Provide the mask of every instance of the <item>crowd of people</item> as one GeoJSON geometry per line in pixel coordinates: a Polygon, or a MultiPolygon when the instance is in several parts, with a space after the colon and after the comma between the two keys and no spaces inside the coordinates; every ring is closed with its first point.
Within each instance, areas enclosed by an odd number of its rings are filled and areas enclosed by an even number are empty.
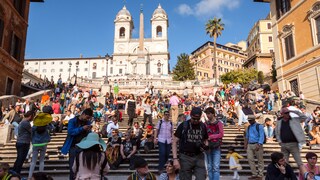
{"type": "Polygon", "coordinates": [[[319,167],[316,163],[317,155],[308,153],[306,157],[308,164],[303,164],[300,154],[302,146],[306,144],[313,148],[320,143],[319,121],[320,115],[320,106],[311,113],[307,112],[302,92],[297,96],[291,91],[280,92],[269,90],[257,90],[252,97],[247,96],[247,90],[239,85],[231,85],[219,88],[216,92],[207,94],[192,94],[186,87],[181,95],[175,92],[155,90],[153,86],[146,87],[145,94],[141,95],[114,93],[105,93],[104,98],[104,104],[98,101],[100,94],[92,90],[82,89],[76,86],[70,86],[59,81],[51,94],[45,92],[40,100],[33,101],[27,98],[24,102],[20,100],[8,109],[1,107],[1,118],[3,124],[11,124],[14,128],[14,138],[16,138],[17,156],[14,166],[10,169],[7,164],[1,166],[4,173],[0,175],[1,179],[10,174],[12,178],[20,174],[24,162],[32,157],[30,163],[28,179],[33,179],[35,165],[39,160],[39,171],[43,171],[47,146],[52,136],[63,131],[67,131],[67,137],[61,149],[61,154],[68,154],[69,164],[69,179],[99,179],[107,176],[109,169],[117,170],[122,163],[129,163],[129,170],[136,170],[127,179],[156,179],[155,175],[149,171],[147,161],[141,157],[138,153],[149,153],[153,148],[158,148],[159,154],[158,174],[160,179],[177,179],[188,180],[194,176],[198,179],[220,180],[220,158],[226,158],[233,173],[233,179],[240,179],[239,173],[242,169],[241,161],[244,157],[235,151],[240,147],[230,146],[226,157],[222,157],[221,152],[224,134],[224,126],[235,126],[244,131],[244,146],[252,175],[249,179],[280,179],[288,178],[297,179],[289,163],[289,157],[292,153],[300,173],[299,179],[312,178],[319,173],[319,167]],[[272,163],[268,165],[267,171],[264,175],[264,156],[263,144],[278,141],[281,147],[281,152],[274,152],[271,156],[272,163]],[[273,115],[277,118],[264,118],[264,115],[273,115]],[[263,123],[257,122],[259,118],[263,118],[263,123]],[[179,109],[183,108],[183,113],[179,114],[179,109]],[[140,115],[142,122],[136,121],[140,115]],[[128,118],[124,118],[124,114],[128,114],[128,118]],[[119,130],[126,129],[125,133],[119,130]],[[256,170],[256,159],[258,164],[256,170]]]}

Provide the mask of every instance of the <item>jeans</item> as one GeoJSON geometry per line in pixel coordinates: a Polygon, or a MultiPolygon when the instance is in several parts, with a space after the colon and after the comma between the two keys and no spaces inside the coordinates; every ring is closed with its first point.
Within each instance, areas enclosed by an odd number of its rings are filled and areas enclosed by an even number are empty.
{"type": "Polygon", "coordinates": [[[30,166],[28,179],[31,179],[35,168],[38,157],[39,152],[40,152],[39,163],[39,171],[42,172],[43,172],[44,168],[44,163],[45,157],[47,146],[47,145],[43,146],[33,146],[32,158],[30,166]]]}
{"type": "Polygon", "coordinates": [[[274,136],[274,129],[270,126],[265,126],[264,129],[264,131],[266,138],[273,138],[274,136]]]}
{"type": "Polygon", "coordinates": [[[222,149],[219,148],[211,150],[206,153],[207,155],[207,160],[208,172],[209,180],[219,180],[220,178],[220,166],[221,150],[222,149]]]}
{"type": "Polygon", "coordinates": [[[12,122],[13,127],[14,125],[14,134],[17,138],[18,134],[18,128],[19,124],[18,123],[14,121],[15,122],[12,122]]]}
{"type": "Polygon", "coordinates": [[[164,168],[165,163],[168,161],[170,153],[171,153],[172,145],[170,144],[159,142],[158,141],[159,151],[159,165],[158,169],[161,170],[165,169],[164,168]]]}
{"type": "Polygon", "coordinates": [[[13,171],[14,171],[19,174],[21,173],[21,170],[24,162],[27,156],[29,150],[30,144],[31,143],[21,143],[17,142],[16,144],[17,154],[17,158],[15,162],[13,167],[13,171]]]}
{"type": "Polygon", "coordinates": [[[148,114],[144,113],[143,124],[143,129],[146,125],[146,120],[148,119],[149,124],[153,125],[152,120],[152,114],[148,114]]]}

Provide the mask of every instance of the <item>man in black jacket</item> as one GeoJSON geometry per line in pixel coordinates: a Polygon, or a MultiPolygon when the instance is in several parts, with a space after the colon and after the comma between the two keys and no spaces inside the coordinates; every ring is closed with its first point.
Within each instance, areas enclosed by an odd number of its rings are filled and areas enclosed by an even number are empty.
{"type": "Polygon", "coordinates": [[[289,164],[286,164],[286,161],[284,157],[284,154],[280,152],[275,152],[271,154],[271,158],[272,162],[268,165],[267,170],[266,180],[285,180],[283,179],[297,180],[297,178],[292,168],[289,164]]]}

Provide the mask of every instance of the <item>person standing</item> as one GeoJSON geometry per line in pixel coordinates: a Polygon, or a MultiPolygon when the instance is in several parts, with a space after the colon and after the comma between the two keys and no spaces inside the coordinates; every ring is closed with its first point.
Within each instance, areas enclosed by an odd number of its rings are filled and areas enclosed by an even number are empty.
{"type": "Polygon", "coordinates": [[[28,179],[31,179],[38,159],[38,155],[40,152],[39,163],[39,170],[41,173],[44,169],[44,163],[47,146],[51,139],[50,135],[50,131],[52,130],[51,126],[48,124],[52,122],[52,117],[51,115],[53,111],[51,107],[52,106],[44,106],[43,108],[43,112],[38,114],[34,119],[32,130],[32,159],[30,165],[28,179]]]}
{"type": "Polygon", "coordinates": [[[283,153],[285,158],[288,163],[289,161],[289,155],[292,154],[295,160],[295,161],[300,169],[300,171],[302,171],[303,165],[300,154],[299,146],[299,142],[301,144],[305,144],[305,135],[300,123],[304,123],[307,118],[299,109],[290,110],[286,107],[283,107],[280,112],[282,117],[279,118],[276,125],[275,132],[277,140],[280,144],[281,148],[281,152],[283,153]],[[292,116],[291,118],[291,114],[292,112],[292,116]]]}
{"type": "Polygon", "coordinates": [[[164,169],[164,166],[167,161],[168,161],[169,157],[172,147],[173,128],[173,124],[172,123],[169,119],[170,114],[169,111],[165,111],[164,114],[163,118],[160,120],[156,126],[155,135],[154,144],[157,144],[158,142],[159,154],[159,164],[158,169],[160,175],[164,169]]]}
{"type": "Polygon", "coordinates": [[[223,125],[223,123],[217,119],[216,118],[215,113],[215,109],[211,107],[208,107],[205,111],[208,121],[204,124],[206,124],[208,136],[209,146],[209,151],[207,151],[207,158],[208,170],[209,180],[219,180],[220,178],[220,167],[221,149],[220,147],[222,143],[222,138],[224,134],[223,125]]]}
{"type": "Polygon", "coordinates": [[[107,158],[105,153],[107,145],[103,139],[101,139],[97,133],[89,133],[81,142],[76,144],[76,146],[82,149],[82,153],[81,151],[76,157],[74,161],[72,169],[75,175],[75,179],[78,180],[88,179],[95,180],[99,180],[104,179],[105,175],[106,176],[109,169],[109,166],[107,162],[107,158]]]}
{"type": "Polygon", "coordinates": [[[263,125],[256,123],[255,118],[254,116],[250,116],[249,115],[248,120],[250,124],[247,129],[244,143],[244,147],[247,151],[247,156],[252,174],[253,175],[247,179],[259,179],[259,180],[263,178],[264,163],[263,154],[263,150],[264,134],[263,125]],[[258,161],[258,171],[257,171],[255,163],[255,159],[255,155],[258,161]]]}
{"type": "Polygon", "coordinates": [[[147,118],[149,123],[149,124],[153,125],[152,120],[152,105],[151,98],[152,97],[148,96],[147,97],[145,100],[143,105],[142,106],[144,110],[143,125],[142,125],[144,129],[145,127],[147,118]]]}
{"type": "Polygon", "coordinates": [[[172,118],[172,122],[175,126],[177,125],[178,115],[178,106],[180,101],[175,91],[172,96],[170,98],[170,105],[172,118]]]}
{"type": "Polygon", "coordinates": [[[80,149],[75,145],[78,143],[85,137],[90,133],[92,128],[90,120],[93,116],[93,110],[89,108],[87,108],[82,112],[80,116],[77,116],[70,120],[69,119],[68,126],[68,133],[65,141],[61,150],[62,153],[65,154],[69,153],[69,162],[70,174],[69,176],[70,180],[74,180],[74,175],[72,169],[74,161],[75,156],[80,152],[80,149]]]}
{"type": "Polygon", "coordinates": [[[128,113],[129,118],[128,122],[128,126],[131,127],[133,123],[133,120],[135,116],[136,112],[136,102],[133,94],[130,94],[125,106],[125,111],[127,115],[128,113]]]}
{"type": "Polygon", "coordinates": [[[24,118],[21,122],[18,129],[18,135],[16,144],[17,154],[17,158],[15,162],[12,170],[17,173],[20,174],[24,162],[27,156],[30,146],[32,130],[31,129],[31,125],[30,123],[33,119],[33,112],[31,111],[29,111],[24,114],[24,118]]]}
{"type": "Polygon", "coordinates": [[[207,174],[205,166],[205,159],[203,151],[208,149],[208,138],[207,129],[204,123],[200,121],[202,113],[202,109],[198,107],[194,107],[191,112],[191,119],[180,124],[175,132],[173,137],[172,150],[174,165],[176,169],[180,169],[179,178],[182,180],[191,180],[193,173],[197,179],[206,179],[207,174]],[[177,147],[177,143],[179,143],[179,159],[178,156],[177,147]]]}

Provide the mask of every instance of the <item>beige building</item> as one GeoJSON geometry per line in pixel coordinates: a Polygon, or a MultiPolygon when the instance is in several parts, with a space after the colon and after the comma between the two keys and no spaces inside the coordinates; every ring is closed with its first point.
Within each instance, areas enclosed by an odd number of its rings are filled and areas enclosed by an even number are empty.
{"type": "Polygon", "coordinates": [[[29,8],[31,2],[43,2],[43,0],[0,0],[0,65],[0,85],[0,96],[5,95],[20,95],[21,83],[23,67],[25,49],[28,24],[29,8]]]}
{"type": "MultiPolygon", "coordinates": [[[[237,45],[230,43],[223,45],[217,43],[217,52],[216,56],[218,60],[219,76],[225,73],[235,69],[242,68],[242,65],[247,57],[248,56],[244,53],[246,46],[244,41],[240,41],[237,45]]],[[[195,68],[196,78],[199,80],[208,80],[213,78],[214,72],[213,66],[214,62],[214,47],[213,42],[208,41],[191,53],[190,61],[195,64],[195,68]]]]}
{"type": "Polygon", "coordinates": [[[266,19],[257,21],[251,29],[247,39],[247,51],[248,57],[244,63],[243,66],[245,68],[253,68],[257,70],[258,71],[262,71],[265,75],[269,76],[271,71],[272,63],[272,59],[274,49],[272,31],[272,25],[271,20],[269,15],[266,19]]]}
{"type": "Polygon", "coordinates": [[[301,90],[306,98],[319,101],[320,99],[320,1],[316,0],[283,0],[279,1],[273,0],[253,0],[256,2],[266,2],[270,3],[272,26],[273,33],[276,64],[278,86],[280,91],[291,90],[298,95],[301,90]]]}

